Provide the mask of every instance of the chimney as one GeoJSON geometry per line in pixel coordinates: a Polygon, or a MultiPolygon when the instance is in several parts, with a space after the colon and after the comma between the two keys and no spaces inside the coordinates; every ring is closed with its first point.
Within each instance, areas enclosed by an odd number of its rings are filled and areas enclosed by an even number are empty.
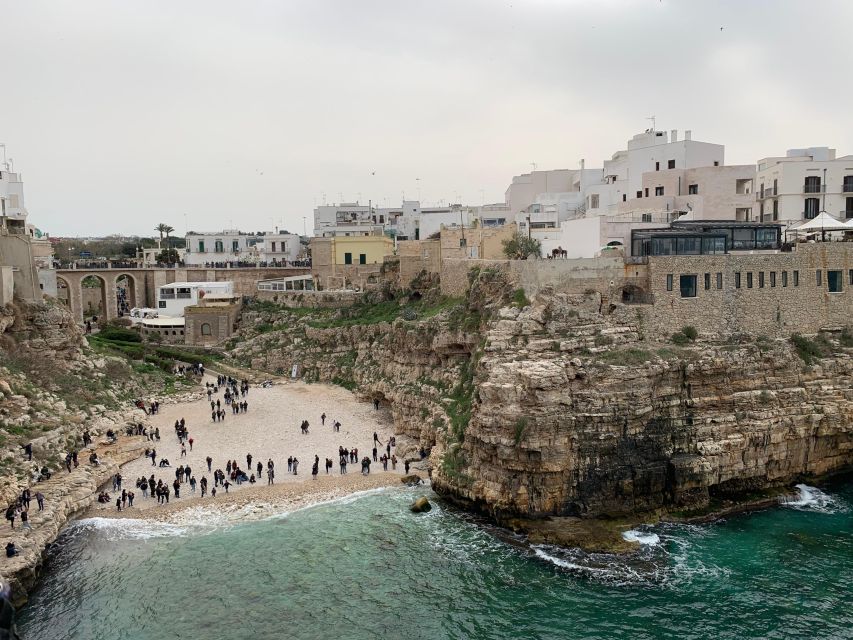
{"type": "Polygon", "coordinates": [[[678,138],[678,133],[677,129],[673,129],[672,131],[671,129],[671,137],[670,142],[677,142],[678,138]]]}
{"type": "Polygon", "coordinates": [[[692,138],[692,131],[690,130],[685,130],[684,135],[685,142],[686,141],[690,141],[692,138]]]}

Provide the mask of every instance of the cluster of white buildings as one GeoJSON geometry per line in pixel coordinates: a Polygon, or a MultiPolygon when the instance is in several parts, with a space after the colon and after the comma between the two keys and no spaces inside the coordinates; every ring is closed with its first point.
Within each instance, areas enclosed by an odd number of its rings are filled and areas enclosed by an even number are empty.
{"type": "Polygon", "coordinates": [[[613,246],[629,246],[633,229],[657,228],[675,221],[699,221],[777,222],[789,228],[805,222],[824,212],[844,222],[853,218],[853,156],[836,157],[836,150],[825,147],[792,150],[784,157],[770,157],[748,165],[725,165],[725,146],[694,140],[691,131],[659,131],[653,128],[634,136],[598,168],[587,168],[581,159],[578,168],[535,171],[513,177],[503,203],[479,206],[452,205],[445,207],[427,207],[416,201],[404,201],[400,207],[391,208],[352,203],[318,206],[314,212],[314,236],[326,237],[385,235],[400,240],[424,240],[443,228],[516,224],[518,231],[541,240],[544,255],[558,248],[565,250],[567,257],[593,257],[613,246]]]}
{"type": "Polygon", "coordinates": [[[299,235],[279,231],[255,233],[247,233],[232,229],[219,232],[200,233],[192,232],[187,233],[183,261],[186,266],[213,266],[233,263],[250,264],[282,265],[299,261],[305,257],[305,252],[299,235]]]}

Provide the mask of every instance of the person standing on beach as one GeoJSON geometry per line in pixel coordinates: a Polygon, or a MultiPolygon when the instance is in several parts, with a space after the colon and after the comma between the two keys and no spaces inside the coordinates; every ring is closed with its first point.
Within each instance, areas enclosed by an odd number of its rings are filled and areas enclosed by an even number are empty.
{"type": "Polygon", "coordinates": [[[408,475],[409,473],[410,464],[408,460],[405,460],[404,463],[405,474],[408,475]]]}
{"type": "Polygon", "coordinates": [[[192,493],[195,493],[196,489],[196,480],[194,476],[191,476],[189,481],[190,487],[192,493]]]}
{"type": "Polygon", "coordinates": [[[295,456],[292,461],[292,463],[293,475],[297,475],[298,460],[295,456]]]}
{"type": "Polygon", "coordinates": [[[33,530],[29,522],[28,511],[26,508],[22,508],[20,512],[20,516],[22,528],[24,529],[33,530]]]}
{"type": "Polygon", "coordinates": [[[262,478],[263,466],[262,462],[258,460],[257,465],[257,478],[260,479],[262,478]]]}
{"type": "Polygon", "coordinates": [[[325,422],[326,416],[325,412],[321,414],[321,425],[324,426],[325,422]]]}
{"type": "Polygon", "coordinates": [[[312,467],[312,479],[316,480],[318,473],[318,460],[315,460],[312,467]]]}
{"type": "Polygon", "coordinates": [[[209,455],[206,459],[208,469],[209,473],[211,471],[212,459],[209,455]]]}
{"type": "Polygon", "coordinates": [[[35,494],[35,495],[38,506],[38,510],[41,511],[45,510],[44,509],[44,496],[40,491],[35,494]]]}
{"type": "Polygon", "coordinates": [[[292,457],[288,457],[287,462],[287,469],[288,473],[291,473],[292,471],[292,457]]]}
{"type": "Polygon", "coordinates": [[[204,475],[201,479],[200,484],[201,495],[202,499],[205,495],[207,490],[207,484],[208,484],[207,480],[205,476],[204,475]]]}
{"type": "Polygon", "coordinates": [[[274,483],[274,469],[270,466],[267,471],[268,483],[268,485],[273,485],[274,483]]]}
{"type": "Polygon", "coordinates": [[[374,446],[372,450],[373,461],[376,462],[378,461],[377,454],[377,448],[374,446]]]}

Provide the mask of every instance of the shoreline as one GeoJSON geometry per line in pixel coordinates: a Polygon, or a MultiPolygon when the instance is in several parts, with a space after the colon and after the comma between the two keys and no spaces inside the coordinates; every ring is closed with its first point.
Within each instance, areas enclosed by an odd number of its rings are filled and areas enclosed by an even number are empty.
{"type": "Polygon", "coordinates": [[[228,493],[218,492],[215,498],[209,495],[203,498],[197,493],[186,498],[163,505],[155,505],[150,508],[140,509],[129,507],[119,511],[109,505],[96,503],[78,515],[77,521],[93,518],[146,520],[154,522],[174,522],[194,511],[203,510],[216,510],[238,522],[262,519],[276,512],[297,510],[370,491],[394,487],[404,487],[397,472],[377,472],[364,476],[360,473],[349,475],[323,475],[314,480],[248,487],[228,493]]]}

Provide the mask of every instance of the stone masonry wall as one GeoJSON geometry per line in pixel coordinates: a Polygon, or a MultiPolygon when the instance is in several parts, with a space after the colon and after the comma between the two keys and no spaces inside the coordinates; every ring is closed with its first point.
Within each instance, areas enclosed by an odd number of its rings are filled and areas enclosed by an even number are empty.
{"type": "Polygon", "coordinates": [[[796,332],[812,334],[823,328],[838,328],[853,323],[853,243],[799,244],[793,253],[744,254],[740,253],[715,256],[684,256],[650,257],[648,266],[650,290],[654,298],[654,304],[644,308],[650,331],[666,336],[686,325],[695,326],[700,332],[721,335],[730,335],[740,333],[786,336],[796,332]],[[697,275],[697,297],[681,297],[680,275],[697,275]],[[842,292],[829,293],[827,270],[841,270],[842,292]],[[672,291],[667,291],[667,277],[672,276],[672,291]],[[705,274],[709,274],[710,288],[705,289],[705,274]],[[817,283],[817,271],[821,271],[821,285],[817,283]],[[736,287],[736,274],[740,274],[740,287],[736,287]],[[721,288],[718,288],[718,274],[721,274],[721,288]]]}

